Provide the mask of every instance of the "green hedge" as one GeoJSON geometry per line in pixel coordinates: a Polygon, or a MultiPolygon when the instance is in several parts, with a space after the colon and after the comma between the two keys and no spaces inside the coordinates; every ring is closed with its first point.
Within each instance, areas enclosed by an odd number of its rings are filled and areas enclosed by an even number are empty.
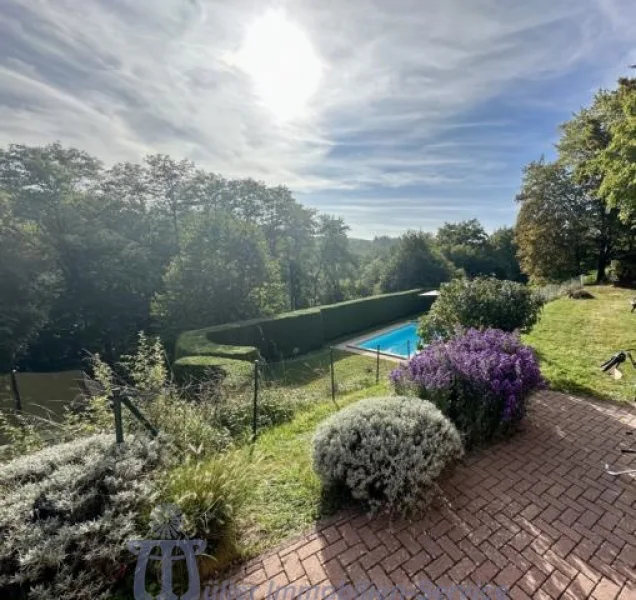
{"type": "Polygon", "coordinates": [[[320,307],[282,314],[269,318],[220,325],[182,334],[177,341],[176,354],[177,358],[196,355],[212,355],[241,360],[255,360],[259,354],[271,361],[307,353],[320,348],[324,345],[322,318],[320,307]]]}
{"type": "Polygon", "coordinates": [[[422,290],[412,290],[408,291],[381,295],[334,304],[321,307],[325,341],[330,341],[393,321],[427,311],[431,306],[436,297],[421,297],[422,290]]]}
{"type": "MultiPolygon", "coordinates": [[[[282,314],[274,317],[220,325],[181,334],[177,340],[176,349],[177,366],[184,357],[214,357],[228,361],[253,361],[260,355],[271,361],[303,354],[322,348],[328,342],[428,310],[435,297],[420,297],[421,289],[411,291],[387,294],[282,314]]],[[[206,362],[207,367],[216,365],[206,362]]]]}
{"type": "Polygon", "coordinates": [[[214,343],[208,337],[209,328],[204,329],[185,332],[179,336],[176,346],[175,357],[178,359],[189,356],[214,356],[238,360],[253,361],[259,358],[259,352],[256,347],[249,345],[244,346],[214,343]]]}
{"type": "Polygon", "coordinates": [[[223,344],[237,344],[257,348],[262,356],[272,361],[307,353],[322,347],[324,343],[321,312],[319,308],[313,308],[283,314],[266,319],[261,319],[239,323],[216,326],[207,329],[207,337],[212,341],[223,344]]]}
{"type": "Polygon", "coordinates": [[[182,385],[186,385],[211,380],[224,383],[234,387],[241,387],[251,383],[253,376],[253,364],[244,360],[237,360],[212,356],[192,356],[180,358],[173,363],[173,372],[176,382],[182,385]]]}

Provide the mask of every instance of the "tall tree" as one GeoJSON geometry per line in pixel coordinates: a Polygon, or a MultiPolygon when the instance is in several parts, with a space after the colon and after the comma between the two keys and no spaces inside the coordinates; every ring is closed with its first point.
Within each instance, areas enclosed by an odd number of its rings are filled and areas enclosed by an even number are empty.
{"type": "Polygon", "coordinates": [[[600,197],[606,201],[610,209],[619,210],[619,215],[624,224],[633,225],[636,219],[636,79],[620,79],[618,88],[612,97],[606,97],[602,99],[612,112],[612,118],[608,125],[609,142],[597,155],[594,162],[601,180],[598,192],[600,197]]]}
{"type": "Polygon", "coordinates": [[[220,213],[215,216],[211,214],[197,215],[184,223],[182,240],[183,244],[181,255],[173,260],[164,277],[164,291],[158,294],[153,303],[153,313],[162,331],[170,337],[181,331],[232,321],[276,313],[283,309],[283,289],[276,264],[268,254],[264,236],[257,226],[236,219],[229,215],[220,213]]]}
{"type": "Polygon", "coordinates": [[[145,157],[144,161],[146,180],[144,184],[153,199],[155,206],[164,212],[170,219],[172,223],[175,248],[177,255],[181,250],[180,232],[180,215],[184,213],[195,204],[196,188],[194,179],[195,173],[195,166],[191,161],[185,160],[177,161],[166,155],[156,154],[145,157]]]}
{"type": "Polygon", "coordinates": [[[419,288],[431,288],[439,286],[441,282],[449,280],[457,272],[452,264],[437,251],[433,236],[427,233],[410,231],[403,235],[396,246],[392,250],[391,255],[381,279],[381,289],[386,292],[393,292],[419,288]]]}
{"type": "Polygon", "coordinates": [[[0,288],[0,373],[10,370],[15,364],[20,355],[26,350],[28,344],[48,320],[49,313],[58,292],[59,278],[47,250],[42,244],[35,226],[16,219],[6,195],[0,193],[0,280],[2,284],[0,288]]]}
{"type": "MultiPolygon", "coordinates": [[[[619,185],[619,181],[628,182],[630,170],[629,161],[629,109],[625,110],[634,92],[634,84],[624,80],[617,91],[602,90],[597,93],[591,105],[582,109],[561,127],[561,137],[557,145],[559,153],[559,162],[567,167],[576,183],[580,186],[588,198],[590,209],[594,214],[590,232],[596,246],[596,282],[602,282],[611,260],[621,254],[626,241],[631,235],[632,222],[628,217],[621,225],[618,211],[621,207],[626,218],[629,214],[629,188],[619,185]],[[626,204],[622,202],[623,194],[626,194],[626,204]]],[[[631,144],[636,144],[632,137],[631,144]]]]}
{"type": "Polygon", "coordinates": [[[481,275],[493,275],[497,271],[494,256],[489,245],[489,236],[477,218],[456,223],[446,223],[437,231],[436,240],[443,255],[457,267],[463,270],[467,276],[474,277],[481,275]]]}
{"type": "Polygon", "coordinates": [[[524,282],[528,280],[522,272],[518,257],[518,248],[515,238],[515,230],[511,227],[503,227],[496,230],[489,236],[488,245],[491,256],[495,266],[494,273],[497,278],[507,280],[524,282]]]}
{"type": "Polygon", "coordinates": [[[580,185],[576,184],[567,170],[557,163],[547,163],[543,160],[529,164],[525,169],[522,189],[516,200],[521,203],[515,228],[520,260],[523,271],[535,282],[560,281],[581,274],[589,268],[593,259],[593,248],[590,236],[593,217],[589,198],[580,185]]]}
{"type": "Polygon", "coordinates": [[[318,222],[316,240],[317,245],[315,253],[316,259],[313,270],[313,300],[315,304],[339,302],[347,298],[347,285],[354,272],[357,263],[356,258],[350,249],[347,234],[349,228],[341,218],[324,215],[319,215],[318,222]]]}

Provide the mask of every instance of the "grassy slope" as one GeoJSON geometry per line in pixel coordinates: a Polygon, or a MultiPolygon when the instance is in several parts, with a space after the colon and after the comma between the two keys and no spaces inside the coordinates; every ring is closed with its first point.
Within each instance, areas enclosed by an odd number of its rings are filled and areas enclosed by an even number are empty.
{"type": "Polygon", "coordinates": [[[541,360],[542,370],[554,389],[620,401],[633,401],[636,388],[636,371],[628,363],[622,370],[625,376],[619,381],[600,371],[599,365],[620,349],[636,348],[636,313],[630,313],[629,300],[635,296],[634,291],[599,286],[586,288],[596,297],[591,300],[575,300],[561,298],[546,305],[540,321],[529,334],[523,336],[524,341],[535,348],[541,360]]]}
{"type": "MultiPolygon", "coordinates": [[[[265,366],[265,379],[273,385],[289,388],[301,388],[306,391],[323,391],[327,397],[331,393],[330,356],[330,349],[323,349],[300,357],[265,366]]],[[[375,385],[376,379],[376,360],[371,357],[340,350],[334,348],[334,375],[337,389],[343,393],[364,387],[375,385]]],[[[396,363],[392,361],[380,360],[380,381],[384,381],[391,370],[396,367],[396,363]]]]}
{"type": "MultiPolygon", "coordinates": [[[[318,518],[331,512],[331,508],[323,504],[320,484],[311,466],[311,441],[315,427],[338,409],[329,401],[323,402],[300,414],[291,422],[271,429],[261,434],[254,447],[253,458],[258,464],[254,495],[242,511],[240,522],[241,538],[239,542],[244,556],[254,555],[305,529],[318,518]]],[[[340,408],[366,397],[386,395],[389,388],[386,382],[347,395],[336,399],[340,408]]]]}

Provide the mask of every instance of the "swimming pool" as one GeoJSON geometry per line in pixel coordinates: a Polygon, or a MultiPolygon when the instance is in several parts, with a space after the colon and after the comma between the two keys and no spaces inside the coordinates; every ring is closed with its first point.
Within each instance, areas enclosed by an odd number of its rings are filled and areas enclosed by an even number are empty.
{"type": "Polygon", "coordinates": [[[417,345],[420,339],[417,333],[417,322],[410,322],[355,343],[354,347],[370,351],[377,351],[379,345],[380,352],[404,358],[411,356],[417,351],[417,345]]]}

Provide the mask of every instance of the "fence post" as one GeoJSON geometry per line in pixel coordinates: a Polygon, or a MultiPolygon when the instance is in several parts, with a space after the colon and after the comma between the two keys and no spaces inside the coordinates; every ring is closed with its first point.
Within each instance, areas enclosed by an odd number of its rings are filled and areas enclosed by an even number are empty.
{"type": "Polygon", "coordinates": [[[376,385],[379,384],[380,372],[380,345],[377,346],[376,367],[376,385]]]}
{"type": "Polygon", "coordinates": [[[121,399],[119,390],[115,390],[113,393],[113,409],[115,421],[115,427],[116,443],[120,444],[124,442],[124,437],[122,416],[121,399]]]}
{"type": "Polygon", "coordinates": [[[22,402],[20,394],[16,375],[17,371],[16,369],[12,369],[10,374],[11,380],[11,385],[12,391],[14,398],[16,411],[21,412],[22,410],[22,402]]]}
{"type": "Polygon", "coordinates": [[[252,425],[253,441],[255,441],[257,436],[257,429],[258,407],[259,380],[259,361],[255,359],[254,366],[254,387],[253,406],[253,410],[252,425]]]}
{"type": "Polygon", "coordinates": [[[407,355],[410,360],[411,349],[410,351],[410,340],[411,339],[407,340],[407,355]]]}
{"type": "Polygon", "coordinates": [[[330,350],[330,364],[331,384],[332,400],[335,406],[338,408],[335,398],[336,394],[335,383],[335,373],[334,364],[333,347],[330,350]]]}

